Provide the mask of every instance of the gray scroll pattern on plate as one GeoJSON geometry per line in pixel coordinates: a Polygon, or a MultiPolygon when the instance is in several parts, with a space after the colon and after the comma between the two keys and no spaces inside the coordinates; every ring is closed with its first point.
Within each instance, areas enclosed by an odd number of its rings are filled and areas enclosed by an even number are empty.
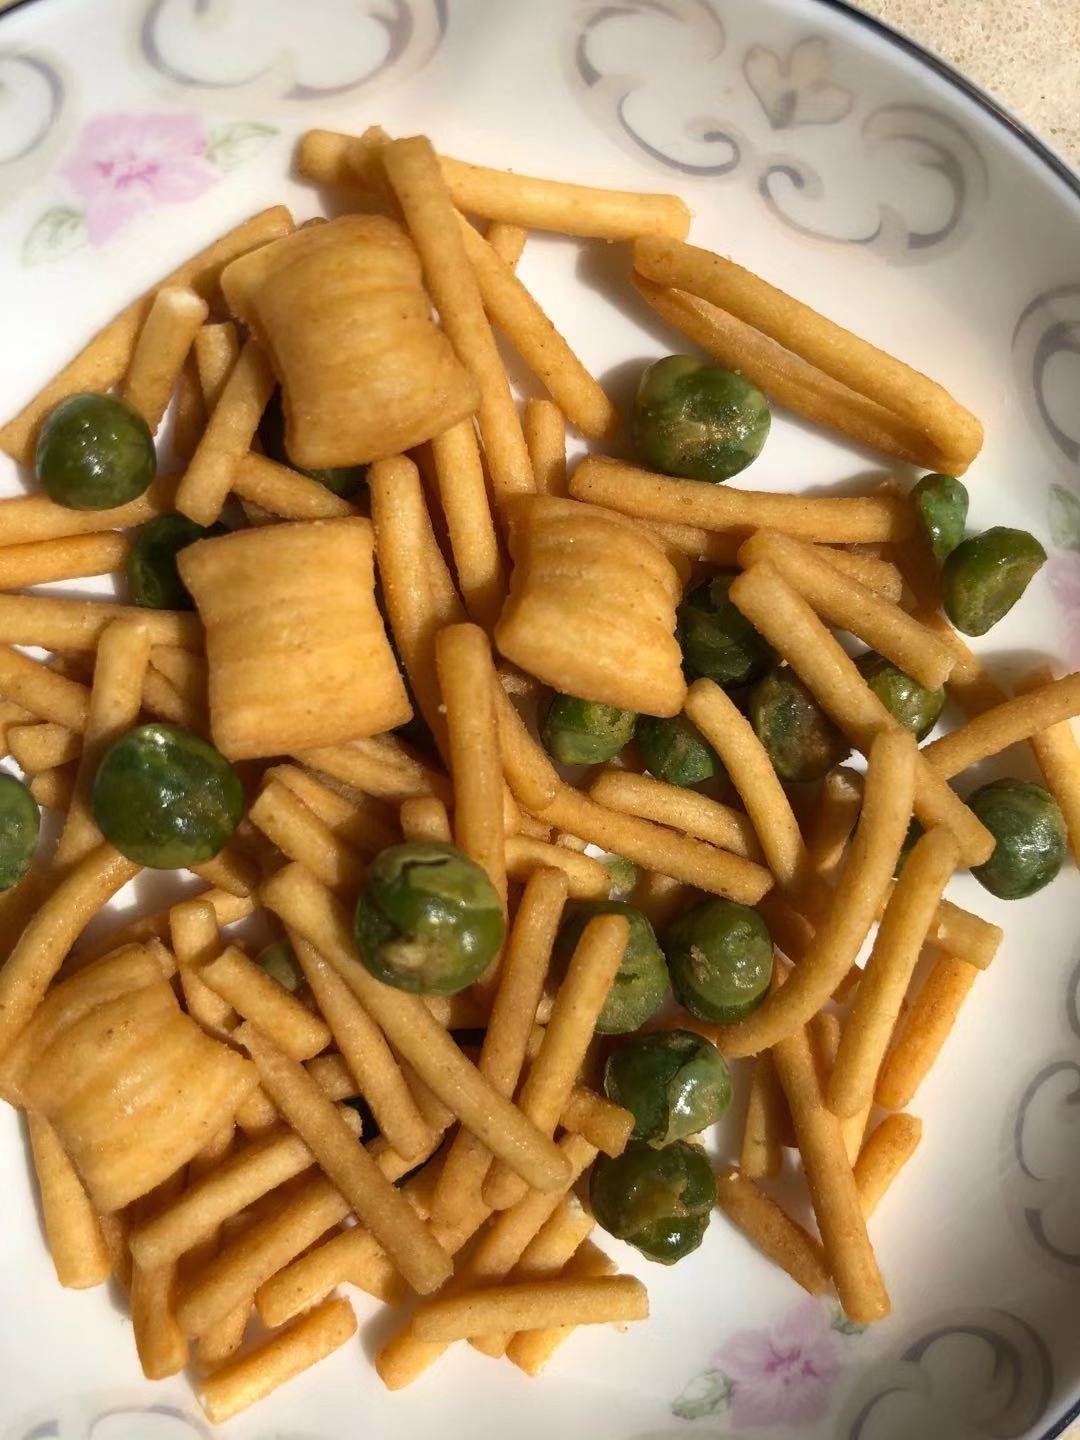
{"type": "Polygon", "coordinates": [[[948,253],[963,241],[981,214],[990,188],[984,158],[965,126],[930,104],[896,102],[876,106],[837,79],[832,45],[819,35],[801,39],[783,54],[755,42],[739,57],[729,40],[722,13],[704,0],[599,0],[580,9],[564,50],[571,87],[595,122],[623,146],[685,176],[723,180],[735,176],[752,184],[768,211],[782,224],[815,241],[874,246],[897,263],[913,263],[948,253]],[[640,56],[651,57],[646,74],[640,56]]]}

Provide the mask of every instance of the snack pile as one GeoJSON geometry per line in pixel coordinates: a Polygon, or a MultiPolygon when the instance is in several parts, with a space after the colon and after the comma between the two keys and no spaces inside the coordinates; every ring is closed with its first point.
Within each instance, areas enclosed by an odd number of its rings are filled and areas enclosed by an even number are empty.
{"type": "Polygon", "coordinates": [[[278,205],[233,228],[128,306],[0,430],[0,449],[35,473],[29,492],[0,507],[0,904],[0,1095],[26,1114],[47,1240],[61,1285],[123,1287],[144,1375],[159,1380],[188,1368],[208,1420],[224,1421],[351,1340],[358,1322],[340,1287],[357,1287],[400,1315],[374,1366],[389,1389],[410,1385],[460,1340],[536,1376],[580,1325],[645,1320],[648,1290],[593,1241],[600,1230],[667,1266],[693,1255],[711,1224],[730,1223],[812,1295],[833,1289],[852,1322],[871,1324],[891,1309],[867,1224],[922,1137],[910,1108],[1003,933],[945,896],[962,868],[1003,900],[1034,895],[1080,850],[1080,677],[1039,668],[1007,694],[962,637],[984,636],[1018,601],[1046,558],[1034,535],[1000,526],[968,535],[965,474],[981,450],[982,425],[942,387],[730,260],[686,242],[691,215],[679,197],[607,191],[473,166],[374,127],[358,137],[312,130],[299,141],[299,172],[336,192],[344,215],[300,223],[278,205]],[[626,245],[628,305],[649,307],[693,348],[645,368],[631,415],[621,417],[514,269],[531,230],[626,245]],[[911,489],[892,477],[861,495],[825,496],[736,488],[784,409],[923,474],[911,489]],[[102,911],[146,869],[178,872],[172,903],[124,924],[102,911]],[[750,1067],[740,1150],[717,1165],[701,1143],[732,1106],[732,1067],[750,1067]],[[128,603],[39,594],[37,585],[116,574],[128,603]],[[801,1225],[773,1185],[792,1151],[816,1221],[801,1225]],[[970,768],[1023,744],[1018,773],[967,789],[970,768]],[[539,391],[518,408],[496,336],[515,351],[539,391]],[[568,425],[596,448],[567,472],[568,425]],[[967,719],[933,738],[949,703],[967,719]]]}

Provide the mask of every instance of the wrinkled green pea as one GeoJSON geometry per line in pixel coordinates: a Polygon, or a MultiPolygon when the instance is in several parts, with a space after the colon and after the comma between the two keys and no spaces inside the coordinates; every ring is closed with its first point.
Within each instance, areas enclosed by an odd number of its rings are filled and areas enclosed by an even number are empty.
{"type": "Polygon", "coordinates": [[[412,841],[385,849],[373,861],[355,910],[354,937],[359,957],[376,978],[399,989],[421,994],[453,994],[475,982],[497,955],[504,939],[505,925],[501,901],[485,871],[454,846],[440,842],[412,841]]]}
{"type": "Polygon", "coordinates": [[[687,671],[693,677],[706,677],[727,688],[750,684],[764,674],[774,659],[775,652],[729,599],[727,594],[738,572],[723,571],[693,590],[677,609],[677,634],[687,671]]]}
{"type": "Polygon", "coordinates": [[[18,883],[30,868],[37,846],[40,827],[40,811],[28,789],[14,776],[0,773],[0,892],[6,891],[18,883]]]}
{"type": "Polygon", "coordinates": [[[61,402],[45,420],[38,438],[35,457],[36,472],[52,501],[73,509],[110,509],[126,504],[144,493],[156,474],[156,457],[153,438],[143,416],[119,396],[99,394],[76,394],[61,402]]]}
{"type": "Polygon", "coordinates": [[[263,414],[259,427],[259,438],[268,457],[315,480],[342,498],[351,499],[365,484],[367,467],[363,465],[311,469],[298,466],[290,459],[285,446],[285,420],[280,388],[273,394],[263,414]]]}
{"type": "Polygon", "coordinates": [[[946,696],[944,686],[930,691],[889,661],[874,652],[866,652],[855,659],[856,667],[881,702],[892,716],[921,740],[934,728],[944,706],[946,696]]]}
{"type": "Polygon", "coordinates": [[[194,610],[194,603],[179,574],[176,558],[180,551],[199,540],[229,533],[224,525],[218,523],[204,528],[181,514],[166,514],[154,518],[138,529],[127,562],[127,576],[130,595],[135,604],[147,608],[182,610],[194,610]]]}
{"type": "Polygon", "coordinates": [[[637,713],[606,704],[582,700],[568,695],[556,694],[548,706],[541,728],[541,738],[546,749],[556,760],[568,764],[592,764],[603,763],[615,757],[633,737],[637,713]]]}
{"type": "Polygon", "coordinates": [[[554,950],[554,961],[557,972],[564,975],[586,925],[596,916],[613,914],[623,916],[629,921],[630,935],[624,955],[595,1027],[598,1034],[624,1034],[638,1029],[657,1012],[665,1000],[669,986],[667,967],[651,924],[643,914],[627,903],[617,900],[582,901],[572,907],[560,926],[554,950]]]}
{"type": "Polygon", "coordinates": [[[965,540],[950,553],[942,569],[942,602],[948,618],[962,633],[973,636],[985,634],[1013,608],[1046,560],[1046,552],[1037,539],[1026,531],[998,526],[965,540]]]}
{"type": "Polygon", "coordinates": [[[212,745],[179,727],[152,723],[129,731],[113,744],[102,759],[92,786],[92,817],[105,838],[126,857],[139,865],[159,869],[189,868],[214,858],[226,845],[244,812],[244,792],[238,773],[212,745]]]}
{"type": "Polygon", "coordinates": [[[684,355],[672,355],[650,365],[643,373],[633,404],[632,429],[635,448],[650,467],[666,474],[710,482],[722,482],[746,468],[758,456],[769,433],[771,418],[767,402],[761,392],[742,376],[684,355]]]}
{"type": "Polygon", "coordinates": [[[766,750],[779,777],[787,782],[806,782],[820,779],[850,754],[850,748],[842,732],[824,712],[792,669],[784,664],[773,670],[755,685],[749,695],[748,718],[766,750]]]}
{"type": "Polygon", "coordinates": [[[898,878],[901,871],[915,845],[924,833],[924,828],[917,819],[913,818],[909,823],[894,870],[894,878],[898,878]]]}
{"type": "Polygon", "coordinates": [[[713,898],[689,906],[670,923],[665,936],[665,949],[674,995],[684,1008],[701,1020],[729,1023],[742,1019],[760,1004],[767,994],[772,975],[774,951],[769,930],[758,912],[737,902],[713,898]]]}
{"type": "Polygon", "coordinates": [[[688,718],[682,714],[669,718],[640,716],[635,733],[638,747],[647,770],[656,778],[681,787],[693,786],[723,773],[723,768],[716,753],[688,718]]]}
{"type": "Polygon", "coordinates": [[[722,1119],[731,1104],[731,1082],[727,1064],[717,1048],[705,1038],[684,1030],[675,1030],[633,1037],[610,1054],[604,1068],[604,1090],[608,1098],[635,1115],[634,1137],[661,1145],[696,1134],[722,1119]]]}
{"type": "Polygon", "coordinates": [[[994,836],[996,844],[990,860],[971,870],[976,879],[995,896],[1005,899],[1025,898],[1042,889],[1056,877],[1065,859],[1067,851],[1067,832],[1061,809],[1047,790],[1038,784],[1004,777],[980,787],[969,797],[968,804],[980,821],[994,836]]]}
{"type": "Polygon", "coordinates": [[[704,1151],[684,1140],[677,1140],[660,1150],[641,1140],[632,1140],[618,1158],[599,1154],[590,1173],[589,1203],[598,1224],[610,1234],[629,1243],[650,1259],[665,1264],[674,1264],[701,1245],[715,1202],[715,1178],[704,1151]]]}
{"type": "Polygon", "coordinates": [[[919,525],[927,540],[937,563],[941,565],[947,557],[963,540],[969,505],[969,496],[966,488],[957,478],[944,474],[934,473],[923,476],[910,493],[919,525]]]}
{"type": "Polygon", "coordinates": [[[286,990],[293,994],[304,985],[304,976],[292,946],[287,940],[278,940],[264,947],[257,957],[257,963],[266,973],[286,990]]]}
{"type": "Polygon", "coordinates": [[[624,899],[631,895],[641,877],[641,871],[639,866],[623,857],[615,855],[606,855],[602,860],[610,875],[610,898],[615,899],[624,899]]]}

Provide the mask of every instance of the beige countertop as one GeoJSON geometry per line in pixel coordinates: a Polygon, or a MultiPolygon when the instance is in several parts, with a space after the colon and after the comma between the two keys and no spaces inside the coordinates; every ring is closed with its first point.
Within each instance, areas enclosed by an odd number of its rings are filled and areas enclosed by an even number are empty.
{"type": "Polygon", "coordinates": [[[856,0],[862,7],[936,52],[999,99],[1074,164],[1080,164],[1080,0],[856,0]]]}

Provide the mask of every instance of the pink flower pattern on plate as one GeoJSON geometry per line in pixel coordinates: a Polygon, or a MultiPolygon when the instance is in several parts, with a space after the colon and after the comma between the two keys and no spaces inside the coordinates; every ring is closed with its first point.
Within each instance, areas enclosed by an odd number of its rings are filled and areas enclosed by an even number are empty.
{"type": "Polygon", "coordinates": [[[821,1303],[809,1298],[764,1330],[746,1330],[733,1335],[716,1354],[714,1364],[730,1381],[730,1417],[734,1431],[781,1426],[808,1426],[821,1421],[827,1413],[831,1388],[843,1366],[842,1343],[821,1303]]]}
{"type": "Polygon", "coordinates": [[[106,114],[93,117],[82,129],[77,150],[61,171],[85,205],[86,232],[92,244],[100,246],[138,215],[162,204],[182,203],[194,199],[216,183],[219,174],[206,159],[207,139],[201,119],[194,114],[158,114],[140,115],[106,114]]]}

